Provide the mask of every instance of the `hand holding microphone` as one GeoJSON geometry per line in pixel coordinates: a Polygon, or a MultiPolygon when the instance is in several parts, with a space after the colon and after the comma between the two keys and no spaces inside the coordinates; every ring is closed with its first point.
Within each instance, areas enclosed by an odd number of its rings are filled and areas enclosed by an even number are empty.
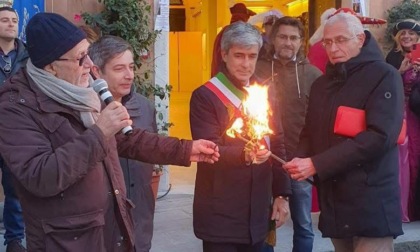
{"type": "Polygon", "coordinates": [[[101,113],[96,124],[102,131],[108,137],[116,134],[120,129],[123,134],[128,135],[132,133],[132,127],[130,126],[133,122],[129,119],[129,115],[125,107],[120,103],[113,100],[112,94],[108,91],[108,86],[105,80],[101,79],[96,79],[91,86],[98,93],[102,101],[104,101],[107,106],[101,113]]]}

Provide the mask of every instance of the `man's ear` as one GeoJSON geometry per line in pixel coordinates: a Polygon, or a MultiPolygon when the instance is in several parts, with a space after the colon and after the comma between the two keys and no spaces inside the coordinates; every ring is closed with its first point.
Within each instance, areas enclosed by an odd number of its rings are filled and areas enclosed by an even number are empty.
{"type": "Polygon", "coordinates": [[[221,50],[222,59],[226,64],[227,59],[228,51],[221,50]]]}
{"type": "Polygon", "coordinates": [[[361,34],[356,35],[359,42],[359,48],[362,48],[365,41],[366,37],[365,33],[361,33],[361,34]]]}
{"type": "Polygon", "coordinates": [[[100,70],[98,66],[94,65],[91,67],[91,74],[97,79],[101,77],[100,72],[100,70]]]}
{"type": "Polygon", "coordinates": [[[56,72],[54,62],[53,62],[49,64],[44,67],[43,70],[44,70],[55,76],[56,76],[56,72]]]}

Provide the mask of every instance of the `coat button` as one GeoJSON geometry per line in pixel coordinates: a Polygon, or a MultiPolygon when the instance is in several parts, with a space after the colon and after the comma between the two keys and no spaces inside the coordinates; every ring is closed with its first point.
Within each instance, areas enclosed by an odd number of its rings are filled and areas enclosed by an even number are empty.
{"type": "Polygon", "coordinates": [[[348,223],[347,225],[346,223],[344,226],[344,229],[348,229],[349,227],[348,223]]]}
{"type": "Polygon", "coordinates": [[[119,242],[118,241],[116,245],[119,247],[121,246],[121,243],[119,242]]]}
{"type": "Polygon", "coordinates": [[[72,239],[77,240],[78,240],[78,237],[76,236],[72,239]]]}
{"type": "Polygon", "coordinates": [[[117,189],[114,191],[117,196],[119,193],[120,193],[118,189],[117,189]]]}
{"type": "Polygon", "coordinates": [[[20,99],[21,104],[22,103],[25,103],[25,99],[21,98],[23,99],[20,99]]]}

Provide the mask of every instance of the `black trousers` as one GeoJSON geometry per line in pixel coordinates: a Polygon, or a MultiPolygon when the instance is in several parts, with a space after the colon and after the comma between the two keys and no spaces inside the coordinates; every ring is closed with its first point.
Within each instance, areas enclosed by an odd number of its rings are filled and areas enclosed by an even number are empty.
{"type": "Polygon", "coordinates": [[[205,241],[203,241],[203,252],[261,252],[263,247],[264,241],[262,241],[252,245],[250,244],[225,243],[217,243],[205,241]]]}

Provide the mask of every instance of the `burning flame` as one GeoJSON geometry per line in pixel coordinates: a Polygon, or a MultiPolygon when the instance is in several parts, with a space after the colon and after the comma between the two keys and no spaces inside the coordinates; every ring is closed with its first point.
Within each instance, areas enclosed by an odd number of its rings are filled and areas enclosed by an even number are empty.
{"type": "Polygon", "coordinates": [[[236,134],[242,134],[242,130],[244,123],[242,118],[236,118],[232,125],[226,132],[226,133],[229,137],[234,138],[236,137],[236,134]]]}
{"type": "Polygon", "coordinates": [[[264,85],[265,86],[254,84],[244,88],[249,92],[246,98],[242,103],[242,111],[244,118],[237,118],[234,122],[232,126],[226,132],[228,136],[235,138],[236,135],[240,135],[243,133],[244,119],[247,127],[247,132],[244,132],[253,140],[258,140],[262,139],[266,135],[274,133],[269,127],[269,111],[270,111],[268,99],[268,86],[264,85]]]}

